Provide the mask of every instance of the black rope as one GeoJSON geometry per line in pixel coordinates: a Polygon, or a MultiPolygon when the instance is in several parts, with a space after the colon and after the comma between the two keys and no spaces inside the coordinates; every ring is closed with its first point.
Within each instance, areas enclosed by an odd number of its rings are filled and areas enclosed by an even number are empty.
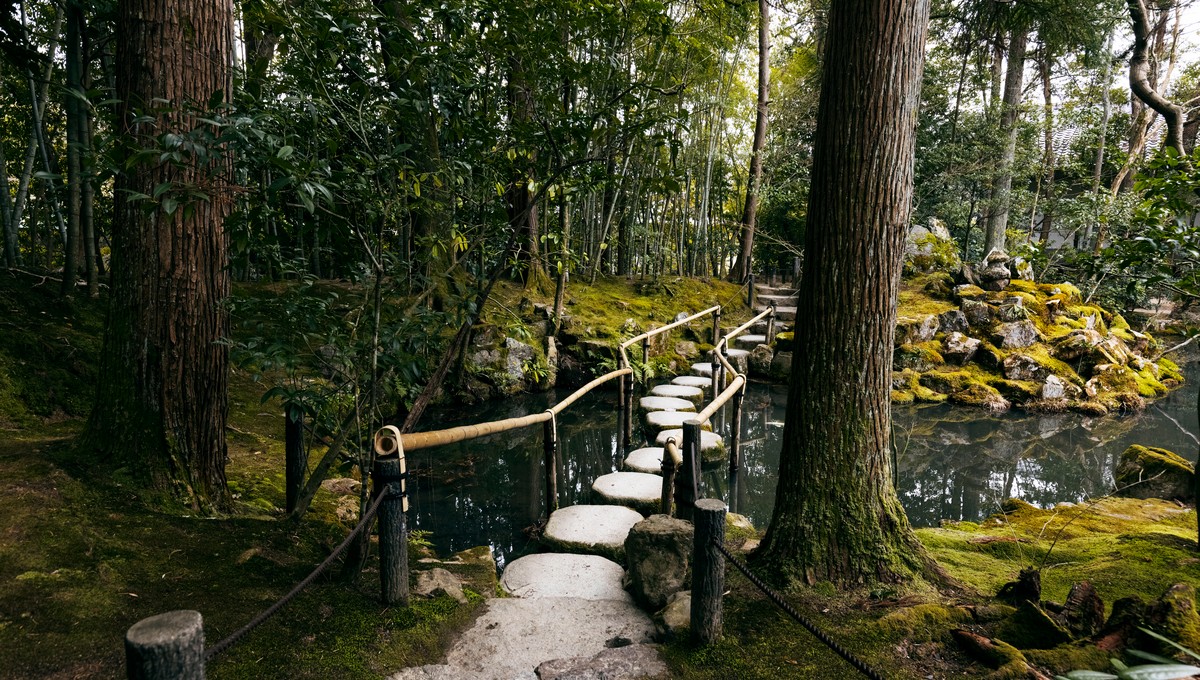
{"type": "Polygon", "coordinates": [[[383,487],[383,491],[378,495],[355,527],[324,561],[285,595],[241,628],[205,651],[204,659],[206,663],[230,648],[246,635],[270,618],[287,604],[326,570],[348,547],[353,540],[366,528],[377,513],[382,503],[389,495],[387,487],[383,487]]]}
{"type": "Polygon", "coordinates": [[[818,639],[864,675],[873,680],[886,680],[879,672],[844,648],[793,608],[780,596],[772,590],[756,576],[742,563],[727,551],[720,539],[714,538],[713,544],[722,555],[748,579],[763,592],[766,596],[818,639]]]}

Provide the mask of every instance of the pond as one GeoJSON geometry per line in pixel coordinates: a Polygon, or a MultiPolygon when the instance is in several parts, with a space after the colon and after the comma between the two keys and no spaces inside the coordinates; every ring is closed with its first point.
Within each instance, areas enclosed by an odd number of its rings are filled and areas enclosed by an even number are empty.
{"type": "MultiPolygon", "coordinates": [[[[914,526],[935,526],[942,520],[978,520],[998,510],[1000,501],[1013,496],[1042,507],[1103,495],[1113,488],[1113,470],[1122,452],[1131,444],[1160,446],[1194,461],[1200,441],[1196,386],[1200,376],[1200,362],[1185,366],[1189,383],[1135,415],[1091,417],[1075,413],[1033,415],[1018,412],[994,415],[976,409],[943,405],[895,406],[893,412],[898,491],[914,526]]],[[[535,426],[470,442],[411,452],[411,528],[428,531],[437,550],[443,554],[490,543],[501,565],[527,546],[526,530],[544,514],[542,427],[535,426]]],[[[787,394],[787,386],[752,384],[747,391],[743,429],[743,465],[735,481],[723,470],[705,471],[701,496],[720,497],[760,527],[766,527],[772,512],[787,394]]],[[[614,391],[596,391],[559,416],[558,429],[560,443],[559,500],[563,506],[590,502],[592,480],[619,468],[623,455],[618,439],[617,399],[614,391]]],[[[524,395],[459,411],[441,409],[426,418],[429,430],[541,412],[569,393],[564,392],[524,395]]]]}

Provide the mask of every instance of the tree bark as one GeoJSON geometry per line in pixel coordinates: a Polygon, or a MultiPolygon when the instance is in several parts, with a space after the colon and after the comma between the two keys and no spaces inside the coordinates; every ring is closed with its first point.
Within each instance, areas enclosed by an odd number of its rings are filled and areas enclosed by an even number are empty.
{"type": "Polygon", "coordinates": [[[800,289],[796,342],[775,509],[759,558],[785,580],[828,581],[840,586],[871,582],[897,582],[923,575],[940,578],[940,572],[914,536],[894,488],[891,475],[890,396],[893,341],[903,244],[912,205],[915,134],[930,0],[845,0],[833,3],[814,145],[804,272],[800,289]]]}
{"type": "Polygon", "coordinates": [[[1053,144],[1054,116],[1051,81],[1052,60],[1044,43],[1038,60],[1039,72],[1041,77],[1044,102],[1043,107],[1043,166],[1044,170],[1043,191],[1046,198],[1043,210],[1040,239],[1043,243],[1047,241],[1052,228],[1055,204],[1054,188],[1056,171],[1056,157],[1053,144]]]}
{"type": "Polygon", "coordinates": [[[82,79],[82,57],[83,9],[77,2],[68,1],[65,8],[67,25],[65,44],[66,78],[67,93],[65,98],[67,153],[67,233],[61,291],[63,296],[71,296],[74,292],[77,274],[83,260],[82,249],[81,209],[82,187],[82,167],[81,154],[83,139],[81,119],[84,115],[82,79]]]}
{"type": "Polygon", "coordinates": [[[731,272],[732,281],[739,283],[746,281],[751,271],[754,236],[762,174],[762,158],[767,134],[770,66],[769,59],[770,42],[769,31],[769,0],[759,0],[760,17],[759,26],[758,96],[755,127],[744,208],[741,223],[739,256],[731,272]]]}
{"type": "MultiPolygon", "coordinates": [[[[228,317],[221,304],[231,291],[223,223],[232,202],[230,157],[214,147],[205,166],[192,157],[177,163],[161,163],[157,154],[117,175],[113,243],[112,294],[101,362],[98,393],[85,438],[86,446],[116,464],[147,476],[152,487],[204,511],[226,506],[227,347],[221,342],[229,333],[228,317]],[[134,200],[137,194],[151,195],[163,182],[172,188],[158,201],[134,200]],[[206,194],[203,201],[172,191],[190,186],[206,194]],[[179,196],[173,210],[164,198],[179,196]]],[[[120,136],[133,142],[130,151],[155,147],[162,132],[185,135],[199,126],[195,110],[229,98],[232,49],[232,11],[228,0],[120,0],[117,23],[117,89],[120,136]],[[152,116],[152,123],[138,121],[138,114],[152,116]]]]}
{"type": "Polygon", "coordinates": [[[984,249],[984,256],[994,250],[1004,250],[1006,246],[1006,233],[1011,203],[1011,187],[1017,137],[1017,126],[1023,86],[1024,65],[1028,31],[1023,27],[1012,29],[1009,44],[1000,125],[1004,140],[999,166],[992,188],[984,249]]]}
{"type": "Polygon", "coordinates": [[[1131,57],[1129,79],[1132,92],[1149,107],[1164,117],[1167,127],[1167,132],[1164,138],[1164,148],[1173,148],[1182,155],[1186,154],[1183,142],[1184,115],[1181,107],[1162,96],[1151,85],[1149,77],[1150,66],[1148,57],[1150,30],[1148,14],[1143,0],[1127,0],[1135,39],[1131,57]]]}

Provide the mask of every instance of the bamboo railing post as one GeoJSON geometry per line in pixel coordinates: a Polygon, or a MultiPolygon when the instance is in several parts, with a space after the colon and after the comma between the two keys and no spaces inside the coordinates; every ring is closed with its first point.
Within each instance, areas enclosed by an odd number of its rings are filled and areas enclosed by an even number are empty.
{"type": "Polygon", "coordinates": [[[677,468],[670,450],[678,444],[674,438],[670,436],[664,446],[661,467],[663,481],[661,499],[661,514],[670,515],[672,510],[672,499],[677,468]]]}
{"type": "Polygon", "coordinates": [[[721,318],[721,312],[719,309],[713,313],[713,345],[718,345],[722,337],[722,333],[720,324],[721,318]]]}
{"type": "Polygon", "coordinates": [[[559,508],[557,486],[558,447],[557,442],[556,418],[553,412],[548,410],[551,417],[543,424],[544,430],[543,434],[544,446],[546,514],[547,517],[559,508]]]}
{"type": "Polygon", "coordinates": [[[177,610],[142,619],[129,628],[125,637],[127,680],[203,680],[205,676],[203,620],[200,612],[189,610],[177,610]]]}
{"type": "MultiPolygon", "coordinates": [[[[648,336],[642,340],[642,360],[644,368],[649,363],[650,345],[648,336]]],[[[647,381],[643,380],[643,384],[647,381]]]]}
{"type": "Polygon", "coordinates": [[[753,272],[751,272],[747,278],[747,306],[753,309],[756,300],[755,279],[753,272]]]}
{"type": "Polygon", "coordinates": [[[285,511],[289,515],[295,511],[305,483],[304,477],[307,470],[307,452],[304,445],[304,417],[303,410],[298,407],[288,407],[285,412],[285,511]]]}
{"type": "Polygon", "coordinates": [[[770,345],[775,341],[776,326],[777,304],[776,302],[772,301],[770,308],[770,313],[767,318],[766,344],[770,345]]]}
{"type": "Polygon", "coordinates": [[[378,525],[380,560],[381,598],[385,604],[397,604],[407,606],[409,599],[409,579],[407,533],[405,512],[408,508],[406,482],[407,474],[405,456],[399,429],[387,425],[377,433],[375,440],[376,460],[372,473],[373,495],[387,494],[378,511],[378,525]]]}
{"type": "Polygon", "coordinates": [[[730,451],[729,466],[730,475],[735,475],[740,467],[741,447],[741,425],[743,408],[744,390],[744,386],[733,396],[732,421],[732,442],[730,451]]]}
{"type": "Polygon", "coordinates": [[[675,517],[686,520],[692,520],[694,507],[698,493],[698,475],[700,468],[701,421],[693,419],[683,422],[682,474],[677,475],[675,479],[675,517]]]}
{"type": "Polygon", "coordinates": [[[706,645],[711,644],[721,637],[723,608],[722,604],[725,582],[725,561],[714,542],[723,542],[727,508],[722,501],[714,499],[702,499],[695,503],[693,561],[690,624],[692,641],[706,645]]]}
{"type": "Polygon", "coordinates": [[[628,449],[631,441],[631,418],[629,418],[628,407],[627,394],[629,390],[629,376],[623,375],[618,378],[618,413],[620,437],[620,444],[623,449],[628,449]]]}

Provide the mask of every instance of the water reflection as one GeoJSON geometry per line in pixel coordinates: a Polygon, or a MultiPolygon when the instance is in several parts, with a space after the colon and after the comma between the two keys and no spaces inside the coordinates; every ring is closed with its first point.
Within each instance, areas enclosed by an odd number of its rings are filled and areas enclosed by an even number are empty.
{"type": "MultiPolygon", "coordinates": [[[[1111,489],[1113,469],[1123,449],[1135,443],[1166,447],[1194,461],[1198,444],[1195,385],[1200,378],[1200,363],[1188,365],[1189,386],[1158,401],[1139,415],[1094,418],[1071,413],[1039,416],[1020,414],[990,415],[977,410],[938,405],[896,407],[893,411],[898,490],[911,522],[917,526],[935,525],[942,519],[979,519],[995,511],[1000,501],[1013,496],[1043,507],[1106,493],[1111,489]]],[[[544,488],[542,430],[536,426],[467,443],[412,452],[409,461],[414,474],[411,525],[431,532],[436,547],[442,554],[490,543],[502,562],[525,547],[525,533],[544,513],[544,488]]],[[[751,385],[744,403],[743,444],[740,473],[731,479],[725,466],[704,472],[701,494],[725,499],[734,511],[748,515],[760,528],[769,521],[773,504],[787,394],[786,386],[751,385]]],[[[616,393],[596,391],[559,416],[560,459],[557,492],[562,505],[592,502],[591,482],[619,467],[623,454],[618,443],[616,393]]],[[[541,412],[568,392],[523,396],[461,412],[440,411],[429,418],[426,427],[433,429],[541,412]]],[[[728,438],[730,423],[718,421],[715,428],[728,438]]]]}

